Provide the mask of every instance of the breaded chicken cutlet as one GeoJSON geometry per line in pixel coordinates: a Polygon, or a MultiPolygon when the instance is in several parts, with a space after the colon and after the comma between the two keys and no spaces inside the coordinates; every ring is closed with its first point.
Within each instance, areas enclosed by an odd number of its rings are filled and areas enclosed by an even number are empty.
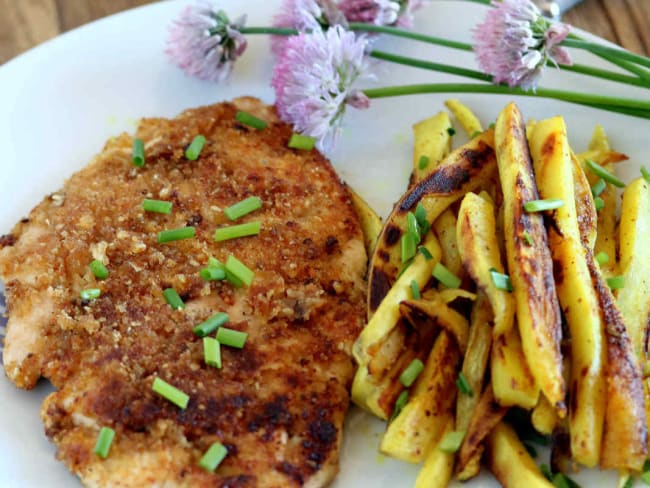
{"type": "Polygon", "coordinates": [[[324,486],[337,472],[342,430],[354,368],[350,348],[364,322],[366,256],[361,230],[347,191],[328,161],[315,150],[304,151],[287,148],[292,129],[278,120],[273,109],[250,97],[233,101],[186,111],[174,119],[143,119],[135,135],[145,143],[145,166],[136,168],[132,162],[133,139],[125,134],[110,140],[92,163],[71,177],[60,191],[46,198],[8,234],[0,237],[0,275],[6,286],[9,319],[4,354],[5,374],[20,388],[32,388],[40,377],[48,378],[57,390],[43,404],[42,417],[48,437],[57,445],[58,456],[86,486],[253,487],[324,486]],[[248,333],[244,348],[221,346],[222,369],[206,365],[202,340],[192,328],[220,311],[230,318],[223,327],[248,333]],[[255,273],[251,285],[237,287],[226,280],[205,281],[200,274],[212,256],[224,264],[231,254],[255,273]],[[216,242],[213,235],[218,227],[254,221],[262,222],[259,235],[216,242]],[[155,378],[160,378],[190,396],[185,410],[151,390],[155,378]],[[252,195],[261,198],[262,207],[232,223],[222,210],[252,195]],[[226,447],[227,455],[214,473],[199,466],[199,460],[215,441],[226,447]],[[93,452],[100,429],[105,426],[116,431],[108,456],[104,459],[93,452]],[[158,244],[159,231],[194,226],[196,237],[158,244]],[[173,202],[171,214],[147,212],[141,207],[144,198],[173,202]],[[235,120],[238,109],[268,121],[268,127],[260,131],[235,120]],[[185,159],[185,148],[200,133],[207,141],[196,161],[185,159]],[[168,287],[176,290],[187,307],[173,310],[162,294],[168,287]],[[110,274],[99,281],[88,266],[95,259],[102,261],[110,274]],[[99,298],[81,298],[82,290],[100,289],[99,298]]]}

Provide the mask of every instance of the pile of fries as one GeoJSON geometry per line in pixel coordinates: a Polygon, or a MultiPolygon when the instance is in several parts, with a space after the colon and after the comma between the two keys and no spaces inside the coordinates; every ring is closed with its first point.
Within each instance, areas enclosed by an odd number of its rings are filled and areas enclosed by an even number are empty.
{"type": "Polygon", "coordinates": [[[474,113],[455,99],[445,103],[471,139],[453,151],[451,117],[444,111],[415,125],[414,165],[410,186],[383,225],[375,214],[356,194],[353,199],[359,211],[372,258],[369,272],[368,323],[353,347],[358,367],[351,394],[356,405],[389,422],[379,448],[384,454],[412,463],[423,463],[415,487],[445,487],[453,477],[464,481],[478,475],[482,459],[501,484],[507,487],[553,486],[553,478],[580,466],[619,470],[621,484],[642,470],[648,454],[648,416],[650,404],[648,346],[650,323],[650,182],[641,177],[625,186],[615,175],[615,163],[625,160],[625,155],[613,151],[602,128],[597,126],[587,151],[576,155],[570,147],[563,118],[525,122],[516,104],[507,104],[492,127],[484,131],[474,113]],[[542,473],[524,445],[520,425],[510,421],[523,416],[533,429],[551,440],[551,472],[542,473]],[[616,186],[624,186],[621,200],[616,186]]]}

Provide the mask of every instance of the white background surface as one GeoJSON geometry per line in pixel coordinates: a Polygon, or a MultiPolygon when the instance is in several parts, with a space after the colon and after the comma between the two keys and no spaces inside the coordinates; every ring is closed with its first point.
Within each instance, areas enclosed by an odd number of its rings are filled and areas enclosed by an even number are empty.
{"type": "MultiPolygon", "coordinates": [[[[266,36],[249,36],[249,49],[236,67],[234,77],[228,85],[216,85],[186,77],[181,71],[168,63],[163,52],[167,26],[187,2],[164,2],[115,15],[66,34],[15,59],[0,68],[0,235],[6,232],[47,194],[61,186],[67,176],[84,166],[110,136],[133,130],[139,116],[173,116],[188,107],[226,100],[239,95],[255,95],[270,103],[274,97],[269,85],[272,61],[266,36]]],[[[346,116],[346,131],[331,158],[343,179],[359,191],[384,216],[405,188],[411,166],[411,124],[442,109],[446,95],[422,95],[373,101],[369,111],[350,110],[346,116]]],[[[39,415],[40,405],[49,388],[43,381],[34,391],[19,391],[0,374],[0,487],[74,487],[80,484],[54,457],[54,448],[45,437],[39,415]]],[[[619,166],[624,180],[637,176],[639,164],[648,164],[650,122],[553,101],[513,96],[454,95],[473,107],[485,125],[494,120],[501,106],[514,97],[525,116],[540,119],[562,113],[566,118],[574,148],[578,151],[585,149],[595,122],[603,123],[615,148],[630,155],[631,160],[619,166]]],[[[417,467],[378,456],[377,447],[384,426],[356,409],[349,415],[336,487],[411,487],[417,473],[417,467]]],[[[483,17],[484,7],[473,3],[437,1],[418,13],[415,29],[458,40],[470,41],[470,29],[483,17]]],[[[381,39],[377,48],[474,68],[473,54],[413,42],[381,39]]],[[[648,98],[648,92],[567,73],[546,72],[544,86],[648,98]]],[[[395,65],[376,65],[378,81],[366,84],[378,86],[408,83],[467,80],[395,65]]],[[[279,2],[267,0],[243,1],[221,1],[233,18],[242,13],[249,13],[248,25],[267,25],[279,2]]],[[[592,471],[575,476],[585,487],[615,486],[615,474],[592,471]]],[[[462,486],[473,487],[498,486],[489,473],[462,486]]],[[[594,57],[577,54],[573,57],[579,62],[599,63],[594,57]]]]}

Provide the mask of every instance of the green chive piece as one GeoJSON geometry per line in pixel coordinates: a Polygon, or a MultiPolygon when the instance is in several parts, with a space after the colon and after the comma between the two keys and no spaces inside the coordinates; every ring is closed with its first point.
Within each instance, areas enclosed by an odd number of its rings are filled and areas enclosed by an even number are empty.
{"type": "Polygon", "coordinates": [[[543,200],[536,200],[525,202],[523,206],[526,211],[531,213],[534,212],[539,212],[543,211],[550,210],[562,207],[564,204],[563,200],[559,199],[547,199],[543,200]]]}
{"type": "Polygon", "coordinates": [[[105,459],[108,455],[110,450],[111,445],[115,435],[115,431],[113,429],[104,426],[100,431],[99,435],[96,441],[94,448],[94,453],[105,459]]]}
{"type": "Polygon", "coordinates": [[[90,288],[92,289],[87,289],[83,290],[80,292],[80,296],[82,300],[89,301],[98,298],[101,294],[101,290],[96,288],[90,288]]]}
{"type": "Polygon", "coordinates": [[[393,412],[389,420],[389,423],[393,421],[401,412],[407,403],[409,398],[409,394],[408,390],[403,390],[400,394],[396,400],[393,412]]]}
{"type": "Polygon", "coordinates": [[[189,400],[189,396],[185,393],[158,377],[155,377],[152,387],[153,391],[177,406],[183,410],[187,407],[189,400]]]}
{"type": "Polygon", "coordinates": [[[593,197],[597,197],[605,190],[606,186],[606,182],[601,177],[591,189],[593,197]]]}
{"type": "Polygon", "coordinates": [[[424,368],[424,364],[420,359],[416,358],[411,361],[411,362],[404,370],[400,375],[399,380],[404,387],[410,387],[415,381],[424,368]]]}
{"type": "MultiPolygon", "coordinates": [[[[633,488],[634,483],[634,479],[632,476],[628,476],[628,477],[622,487],[623,488],[633,488]]],[[[643,477],[640,478],[643,480],[643,477]]]]}
{"type": "Polygon", "coordinates": [[[177,228],[178,229],[165,230],[158,233],[158,243],[166,243],[174,241],[186,239],[196,237],[195,229],[192,225],[187,227],[177,228]]]}
{"type": "Polygon", "coordinates": [[[420,228],[420,235],[425,236],[429,231],[431,226],[427,219],[426,209],[424,207],[421,203],[418,203],[414,214],[417,222],[420,228]]]}
{"type": "Polygon", "coordinates": [[[640,170],[643,177],[649,184],[650,182],[650,172],[643,166],[642,165],[640,170]]]}
{"type": "Polygon", "coordinates": [[[99,260],[93,260],[89,265],[90,270],[97,279],[101,280],[105,279],[109,276],[109,272],[103,263],[99,260]]]}
{"type": "Polygon", "coordinates": [[[422,155],[419,159],[418,163],[418,167],[420,170],[424,170],[429,164],[430,163],[430,159],[428,156],[424,155],[422,155]]]}
{"type": "Polygon", "coordinates": [[[605,252],[598,252],[600,253],[596,254],[595,258],[599,265],[603,265],[608,263],[610,258],[609,255],[605,252]]]}
{"type": "Polygon", "coordinates": [[[315,137],[293,133],[287,147],[291,148],[308,151],[312,150],[315,147],[316,141],[315,137]]]}
{"type": "Polygon", "coordinates": [[[596,211],[598,211],[602,210],[605,206],[605,201],[600,197],[595,197],[594,199],[594,203],[596,211]]]}
{"type": "Polygon", "coordinates": [[[540,470],[543,475],[550,481],[552,480],[553,476],[553,474],[550,468],[547,464],[541,464],[540,466],[540,470]]]}
{"type": "Polygon", "coordinates": [[[214,315],[210,317],[203,322],[196,326],[193,330],[194,334],[200,337],[204,337],[206,336],[229,321],[229,317],[227,313],[223,312],[219,312],[214,315]]]}
{"type": "Polygon", "coordinates": [[[621,289],[625,287],[625,276],[620,275],[622,276],[617,276],[609,278],[606,280],[609,287],[613,290],[621,289]]]}
{"type": "Polygon", "coordinates": [[[455,129],[453,127],[449,127],[448,129],[447,127],[447,132],[450,136],[454,136],[456,133],[455,129]]]}
{"type": "Polygon", "coordinates": [[[200,467],[209,472],[214,472],[228,454],[228,449],[218,442],[215,442],[204,454],[200,460],[198,464],[200,467]]]}
{"type": "Polygon", "coordinates": [[[534,242],[531,236],[527,231],[523,231],[522,235],[524,239],[529,246],[533,246],[534,244],[534,242]]]}
{"type": "Polygon", "coordinates": [[[167,288],[162,292],[168,304],[175,310],[180,310],[185,308],[185,305],[177,292],[174,288],[167,288]]]}
{"type": "Polygon", "coordinates": [[[458,376],[456,384],[460,392],[468,396],[473,397],[473,392],[469,383],[466,377],[462,371],[461,371],[458,376]]]}
{"type": "Polygon", "coordinates": [[[203,337],[204,356],[204,360],[207,365],[220,369],[221,369],[222,365],[221,357],[220,344],[218,340],[214,338],[210,337],[203,337]]]}
{"type": "Polygon", "coordinates": [[[245,345],[248,335],[247,333],[232,329],[222,327],[217,330],[216,340],[221,344],[227,346],[241,349],[245,345]]]}
{"type": "Polygon", "coordinates": [[[642,472],[646,472],[650,471],[650,460],[646,459],[642,468],[642,472]]]}
{"type": "Polygon", "coordinates": [[[641,474],[640,478],[646,485],[650,485],[650,471],[645,471],[641,474]]]}
{"type": "Polygon", "coordinates": [[[587,159],[585,163],[590,170],[595,174],[607,182],[621,188],[625,188],[625,183],[618,178],[602,166],[595,162],[591,160],[587,159]]]}
{"type": "Polygon", "coordinates": [[[226,265],[226,271],[230,273],[248,287],[251,284],[255,273],[244,264],[232,255],[230,255],[227,260],[226,265]]]}
{"type": "Polygon", "coordinates": [[[510,277],[506,274],[500,273],[493,268],[490,271],[490,272],[493,283],[497,289],[506,291],[511,292],[513,291],[513,286],[510,277]]]}
{"type": "Polygon", "coordinates": [[[215,258],[211,256],[208,260],[208,267],[211,268],[218,268],[225,269],[225,265],[215,258]]]}
{"type": "Polygon", "coordinates": [[[403,264],[415,256],[418,242],[415,237],[412,233],[407,232],[402,236],[401,241],[401,261],[403,264]]]}
{"type": "Polygon", "coordinates": [[[420,242],[421,238],[420,233],[420,229],[419,225],[415,216],[412,212],[408,212],[407,217],[407,233],[413,234],[416,244],[420,242]]]}
{"type": "Polygon", "coordinates": [[[145,162],[145,157],[144,142],[138,138],[133,139],[132,158],[132,162],[134,166],[139,167],[144,166],[145,162]]]}
{"type": "Polygon", "coordinates": [[[261,221],[255,221],[246,223],[220,228],[215,231],[214,240],[218,242],[237,238],[258,235],[261,229],[261,221]]]}
{"type": "Polygon", "coordinates": [[[203,135],[196,135],[192,141],[185,151],[185,158],[192,161],[197,160],[204,146],[206,139],[203,135]]]}
{"type": "Polygon", "coordinates": [[[449,453],[454,453],[458,451],[461,446],[466,433],[465,431],[451,431],[446,434],[441,440],[439,444],[438,449],[444,452],[449,453]]]}
{"type": "Polygon", "coordinates": [[[480,131],[476,131],[471,135],[470,139],[472,139],[480,135],[481,135],[482,132],[480,131]]]}
{"type": "Polygon", "coordinates": [[[226,278],[226,273],[224,268],[212,267],[208,267],[200,270],[200,274],[202,278],[206,281],[210,281],[223,280],[226,278]]]}
{"type": "Polygon", "coordinates": [[[580,485],[573,480],[567,476],[561,473],[557,473],[552,477],[551,481],[555,487],[560,488],[580,488],[580,485]]]}
{"type": "Polygon", "coordinates": [[[489,124],[488,129],[494,129],[496,124],[497,123],[493,122],[489,124]]]}
{"type": "Polygon", "coordinates": [[[534,446],[529,443],[525,442],[523,442],[523,444],[525,448],[531,457],[536,458],[538,454],[536,448],[535,450],[534,446]]]}
{"type": "Polygon", "coordinates": [[[144,199],[142,203],[142,207],[144,211],[159,213],[164,214],[171,214],[173,204],[174,203],[160,200],[144,199]]]}
{"type": "Polygon", "coordinates": [[[259,130],[265,129],[269,125],[265,121],[258,118],[246,112],[242,111],[238,111],[235,118],[239,122],[259,130]]]}
{"type": "Polygon", "coordinates": [[[412,280],[410,284],[410,286],[412,294],[412,298],[416,300],[420,299],[421,297],[420,289],[418,284],[416,280],[412,280]]]}
{"type": "Polygon", "coordinates": [[[440,263],[438,262],[434,267],[432,275],[435,278],[447,288],[459,288],[461,284],[462,280],[451,272],[450,270],[440,263]]]}
{"type": "Polygon", "coordinates": [[[252,196],[245,199],[231,206],[224,209],[224,214],[231,220],[236,220],[241,217],[261,208],[262,202],[260,198],[256,196],[252,196]]]}
{"type": "Polygon", "coordinates": [[[430,260],[434,258],[433,257],[429,250],[425,247],[424,246],[420,246],[419,248],[418,246],[418,251],[424,256],[426,260],[430,260]]]}

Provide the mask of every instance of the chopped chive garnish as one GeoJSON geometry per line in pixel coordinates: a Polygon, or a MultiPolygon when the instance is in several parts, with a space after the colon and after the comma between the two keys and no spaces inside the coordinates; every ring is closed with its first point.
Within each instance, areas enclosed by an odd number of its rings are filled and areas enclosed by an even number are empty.
{"type": "Polygon", "coordinates": [[[625,184],[617,177],[602,166],[595,162],[591,160],[587,159],[585,162],[587,166],[593,173],[601,178],[607,182],[621,188],[625,187],[625,184]]]}
{"type": "Polygon", "coordinates": [[[246,112],[242,111],[238,111],[235,118],[239,122],[259,130],[265,129],[269,125],[265,121],[258,118],[246,112]]]}
{"type": "Polygon", "coordinates": [[[472,139],[480,135],[481,133],[481,131],[476,131],[471,135],[470,139],[472,139]]]}
{"type": "Polygon", "coordinates": [[[89,265],[90,270],[97,279],[101,280],[105,279],[109,276],[109,272],[103,263],[99,260],[93,260],[89,265]]]}
{"type": "Polygon", "coordinates": [[[412,298],[416,300],[420,299],[421,297],[420,289],[418,284],[416,280],[412,280],[410,284],[410,286],[412,294],[412,298]]]}
{"type": "Polygon", "coordinates": [[[494,129],[496,124],[497,123],[493,122],[489,124],[488,129],[494,129]]]}
{"type": "Polygon", "coordinates": [[[418,242],[413,234],[408,232],[402,236],[401,241],[401,261],[403,264],[415,256],[418,242]]]}
{"type": "Polygon", "coordinates": [[[134,166],[139,167],[144,166],[145,162],[144,142],[140,138],[135,138],[133,141],[132,158],[132,162],[134,166]]]}
{"type": "Polygon", "coordinates": [[[251,284],[255,273],[244,264],[232,255],[230,255],[227,260],[225,267],[226,267],[226,271],[230,273],[237,279],[247,286],[251,284]]]}
{"type": "Polygon", "coordinates": [[[220,345],[219,341],[217,339],[210,337],[203,337],[204,356],[204,360],[207,365],[220,369],[222,367],[220,345]]]}
{"type": "Polygon", "coordinates": [[[420,235],[425,236],[429,231],[431,226],[427,219],[426,209],[424,207],[421,203],[418,203],[414,214],[417,222],[420,228],[420,235]]]}
{"type": "Polygon", "coordinates": [[[99,435],[96,441],[94,448],[94,453],[101,457],[105,459],[108,455],[110,450],[111,445],[115,435],[115,431],[113,429],[104,426],[100,431],[99,435]]]}
{"type": "Polygon", "coordinates": [[[146,211],[164,214],[170,214],[172,209],[173,203],[165,201],[149,199],[144,199],[142,203],[142,208],[146,211]]]}
{"type": "Polygon", "coordinates": [[[461,284],[462,280],[451,272],[450,270],[440,263],[438,262],[434,267],[432,275],[435,278],[447,288],[458,288],[461,284]]]}
{"type": "Polygon", "coordinates": [[[408,212],[407,217],[407,233],[413,234],[416,244],[420,242],[421,238],[420,233],[420,228],[417,221],[415,216],[412,212],[408,212]]]}
{"type": "Polygon", "coordinates": [[[177,292],[174,288],[167,288],[162,292],[168,304],[175,310],[180,310],[185,308],[185,305],[177,292]]]}
{"type": "Polygon", "coordinates": [[[243,348],[246,342],[248,335],[247,333],[222,327],[217,330],[216,339],[220,344],[231,347],[239,348],[239,349],[243,348]]]}
{"type": "Polygon", "coordinates": [[[605,190],[606,186],[606,181],[601,178],[595,183],[591,189],[593,197],[597,197],[605,190]]]}
{"type": "Polygon", "coordinates": [[[529,201],[524,203],[524,209],[528,212],[538,212],[555,209],[562,207],[564,204],[563,200],[559,199],[547,199],[543,200],[537,200],[529,201]]]}
{"type": "Polygon", "coordinates": [[[458,376],[456,383],[457,386],[460,392],[466,395],[471,397],[473,396],[473,392],[469,383],[463,372],[461,371],[458,376]]]}
{"type": "Polygon", "coordinates": [[[640,476],[640,478],[646,485],[650,485],[650,471],[644,471],[640,476]]]}
{"type": "Polygon", "coordinates": [[[500,273],[493,268],[490,271],[490,272],[493,283],[497,289],[506,291],[511,292],[513,291],[513,286],[510,277],[506,274],[500,273]]]}
{"type": "Polygon", "coordinates": [[[224,209],[224,214],[231,220],[236,220],[241,217],[261,208],[262,202],[260,198],[256,196],[252,196],[245,199],[231,206],[224,209]]]}
{"type": "Polygon", "coordinates": [[[418,167],[420,170],[424,170],[429,164],[430,163],[430,159],[428,156],[424,155],[422,155],[419,159],[418,163],[418,167]]]}
{"type": "Polygon", "coordinates": [[[463,431],[452,431],[445,434],[445,435],[441,440],[439,444],[438,449],[444,452],[449,453],[454,453],[458,451],[461,446],[466,433],[463,431]]]}
{"type": "Polygon", "coordinates": [[[399,378],[399,380],[404,387],[410,387],[415,381],[424,368],[424,365],[420,359],[417,358],[412,360],[410,364],[404,369],[399,378]]]}
{"type": "Polygon", "coordinates": [[[455,129],[453,127],[449,127],[448,129],[447,127],[447,132],[450,136],[454,136],[456,133],[455,129]]]}
{"type": "Polygon", "coordinates": [[[158,233],[158,243],[166,243],[174,241],[186,239],[195,237],[195,229],[192,225],[187,227],[177,228],[178,229],[165,230],[158,233]]]}
{"type": "Polygon", "coordinates": [[[409,394],[408,390],[403,390],[397,398],[395,404],[393,412],[389,420],[389,423],[393,421],[401,412],[408,402],[409,394]]]}
{"type": "Polygon", "coordinates": [[[200,274],[202,278],[206,281],[224,280],[226,277],[226,273],[224,268],[212,267],[208,267],[200,270],[200,274]]]}
{"type": "Polygon", "coordinates": [[[220,228],[215,231],[214,240],[218,242],[237,238],[251,236],[259,234],[261,227],[261,221],[255,221],[246,223],[220,228]]]}
{"type": "Polygon", "coordinates": [[[198,464],[200,467],[209,472],[214,472],[216,469],[225,458],[228,453],[228,449],[218,442],[215,442],[204,454],[200,460],[198,464]]]}
{"type": "Polygon", "coordinates": [[[531,236],[527,231],[523,231],[522,235],[524,239],[529,246],[533,246],[534,244],[534,242],[531,236]]]}
{"type": "Polygon", "coordinates": [[[208,260],[208,267],[211,268],[216,268],[225,269],[225,265],[215,258],[211,256],[208,260]]]}
{"type": "Polygon", "coordinates": [[[186,408],[189,401],[189,396],[185,393],[158,377],[155,377],[152,387],[153,391],[184,410],[186,408]]]}
{"type": "Polygon", "coordinates": [[[605,201],[600,197],[595,197],[594,199],[594,203],[596,211],[598,211],[602,210],[605,206],[605,201]]]}
{"type": "Polygon", "coordinates": [[[91,288],[93,289],[87,289],[83,290],[80,292],[80,296],[82,300],[89,301],[98,298],[101,294],[101,290],[96,288],[91,288]]]}
{"type": "Polygon", "coordinates": [[[192,141],[185,151],[185,158],[192,161],[197,160],[204,146],[206,139],[203,135],[196,135],[192,141]]]}
{"type": "Polygon", "coordinates": [[[523,442],[524,447],[531,457],[536,458],[538,454],[537,451],[533,445],[529,443],[525,442],[523,442]]]}
{"type": "MultiPolygon", "coordinates": [[[[628,477],[625,482],[622,486],[621,488],[633,488],[634,483],[634,479],[632,476],[628,476],[628,477]]],[[[643,480],[643,476],[641,476],[642,481],[643,480]]]]}
{"type": "Polygon", "coordinates": [[[293,133],[287,147],[291,148],[308,151],[313,149],[316,143],[316,139],[312,137],[304,135],[293,133]]]}
{"type": "Polygon", "coordinates": [[[551,481],[556,488],[580,488],[580,485],[573,480],[562,473],[557,473],[552,477],[551,481]]]}
{"type": "Polygon", "coordinates": [[[596,254],[595,258],[599,265],[603,265],[609,262],[610,257],[609,256],[606,252],[598,252],[600,253],[596,254]]]}
{"type": "Polygon", "coordinates": [[[229,318],[228,314],[224,312],[219,312],[214,315],[210,317],[203,322],[196,326],[193,330],[194,334],[200,337],[204,337],[223,325],[228,322],[229,318]]]}
{"type": "Polygon", "coordinates": [[[625,276],[620,275],[622,276],[617,276],[609,278],[606,280],[609,287],[613,290],[621,289],[625,287],[625,276]]]}
{"type": "Polygon", "coordinates": [[[643,166],[642,165],[640,170],[643,177],[649,184],[650,182],[650,172],[643,166]]]}
{"type": "Polygon", "coordinates": [[[434,258],[433,257],[429,250],[425,247],[424,246],[420,246],[419,248],[418,246],[418,251],[424,256],[426,260],[430,260],[434,258]]]}
{"type": "Polygon", "coordinates": [[[553,474],[550,468],[547,464],[541,464],[540,466],[540,470],[543,475],[550,481],[552,480],[553,474]]]}

